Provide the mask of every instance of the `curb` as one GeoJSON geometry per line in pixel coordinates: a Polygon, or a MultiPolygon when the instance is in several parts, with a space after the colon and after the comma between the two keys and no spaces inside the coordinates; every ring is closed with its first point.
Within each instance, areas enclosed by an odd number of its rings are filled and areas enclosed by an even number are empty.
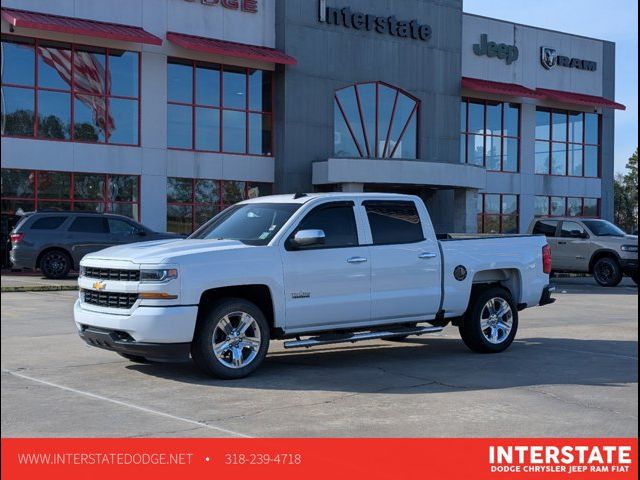
{"type": "Polygon", "coordinates": [[[78,290],[78,287],[74,285],[30,285],[32,286],[27,285],[25,286],[2,286],[0,289],[1,292],[32,292],[55,291],[71,291],[78,290]]]}

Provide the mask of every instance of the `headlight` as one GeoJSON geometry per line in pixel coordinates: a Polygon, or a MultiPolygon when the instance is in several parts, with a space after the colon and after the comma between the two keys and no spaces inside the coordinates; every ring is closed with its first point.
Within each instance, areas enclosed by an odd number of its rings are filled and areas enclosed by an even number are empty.
{"type": "Polygon", "coordinates": [[[143,283],[158,283],[165,282],[169,281],[178,277],[178,273],[177,269],[142,269],[140,272],[140,281],[143,283]]]}
{"type": "Polygon", "coordinates": [[[622,251],[629,252],[638,252],[638,246],[636,245],[622,245],[621,248],[622,251]]]}
{"type": "Polygon", "coordinates": [[[86,267],[82,265],[80,265],[79,270],[79,276],[81,276],[81,277],[86,275],[86,267]]]}

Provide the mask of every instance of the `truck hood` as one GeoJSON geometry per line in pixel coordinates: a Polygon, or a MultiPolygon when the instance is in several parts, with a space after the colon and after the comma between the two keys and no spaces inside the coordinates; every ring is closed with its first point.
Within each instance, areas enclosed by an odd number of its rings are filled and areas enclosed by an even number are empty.
{"type": "Polygon", "coordinates": [[[208,240],[172,239],[128,244],[111,247],[88,255],[83,258],[82,263],[84,264],[93,260],[110,260],[125,261],[140,264],[149,264],[172,263],[182,257],[186,256],[233,249],[250,248],[250,246],[235,240],[208,240]]]}

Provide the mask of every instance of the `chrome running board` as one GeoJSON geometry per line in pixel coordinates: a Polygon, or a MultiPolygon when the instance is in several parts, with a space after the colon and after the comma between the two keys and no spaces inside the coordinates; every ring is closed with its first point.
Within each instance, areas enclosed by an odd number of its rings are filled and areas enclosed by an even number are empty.
{"type": "Polygon", "coordinates": [[[342,343],[354,343],[358,341],[377,339],[386,339],[400,336],[415,335],[420,335],[430,333],[436,333],[442,331],[444,327],[428,326],[423,327],[403,328],[356,333],[334,334],[321,335],[302,340],[298,339],[284,342],[284,349],[304,347],[307,348],[322,345],[342,343]]]}

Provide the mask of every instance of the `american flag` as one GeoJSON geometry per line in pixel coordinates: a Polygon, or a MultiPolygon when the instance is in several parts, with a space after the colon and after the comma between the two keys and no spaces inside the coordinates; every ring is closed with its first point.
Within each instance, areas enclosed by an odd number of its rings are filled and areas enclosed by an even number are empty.
{"type": "Polygon", "coordinates": [[[115,126],[113,118],[107,114],[109,87],[106,81],[105,70],[94,54],[87,52],[66,50],[46,47],[38,47],[39,54],[45,63],[55,69],[60,76],[71,88],[73,81],[75,82],[75,91],[84,93],[77,93],[75,97],[93,111],[93,121],[104,134],[107,139],[115,126]],[[72,82],[72,62],[74,79],[72,82]]]}

